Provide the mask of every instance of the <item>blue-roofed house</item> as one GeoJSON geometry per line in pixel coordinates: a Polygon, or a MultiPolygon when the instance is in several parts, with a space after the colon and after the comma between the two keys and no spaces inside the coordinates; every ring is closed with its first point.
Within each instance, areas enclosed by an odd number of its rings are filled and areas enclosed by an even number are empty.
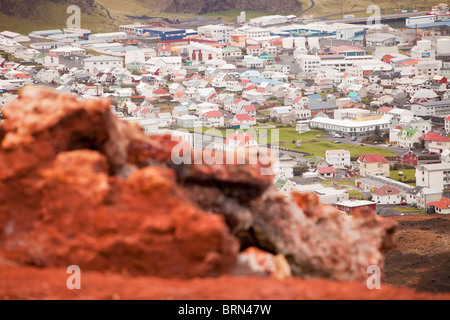
{"type": "Polygon", "coordinates": [[[348,96],[352,101],[353,102],[361,102],[361,95],[360,97],[359,93],[355,92],[350,92],[348,96]]]}
{"type": "Polygon", "coordinates": [[[246,78],[250,80],[257,78],[259,78],[260,74],[260,72],[255,70],[248,70],[240,74],[240,78],[246,78]]]}
{"type": "Polygon", "coordinates": [[[177,118],[181,116],[189,114],[188,113],[188,107],[186,106],[177,106],[173,108],[172,112],[172,116],[175,118],[177,118]]]}

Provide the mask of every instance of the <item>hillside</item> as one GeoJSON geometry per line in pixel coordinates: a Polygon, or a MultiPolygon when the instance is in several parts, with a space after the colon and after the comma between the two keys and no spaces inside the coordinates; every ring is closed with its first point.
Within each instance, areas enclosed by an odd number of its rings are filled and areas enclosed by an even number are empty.
{"type": "Polygon", "coordinates": [[[355,12],[355,16],[370,16],[366,12],[367,7],[373,3],[383,8],[393,8],[437,5],[439,1],[414,0],[408,1],[368,0],[364,1],[352,0],[345,1],[341,0],[282,0],[278,1],[262,0],[202,0],[191,2],[184,0],[130,0],[126,1],[118,0],[1,0],[0,5],[0,30],[9,30],[26,33],[39,29],[64,28],[69,16],[66,12],[68,5],[78,5],[82,10],[81,24],[83,28],[88,28],[94,32],[111,31],[117,31],[117,27],[121,24],[133,23],[140,20],[131,18],[145,15],[149,17],[185,18],[189,19],[199,15],[217,18],[222,18],[226,21],[233,21],[241,10],[246,10],[248,19],[259,16],[270,14],[298,14],[303,12],[319,17],[335,15],[329,18],[337,18],[344,13],[355,12]]]}

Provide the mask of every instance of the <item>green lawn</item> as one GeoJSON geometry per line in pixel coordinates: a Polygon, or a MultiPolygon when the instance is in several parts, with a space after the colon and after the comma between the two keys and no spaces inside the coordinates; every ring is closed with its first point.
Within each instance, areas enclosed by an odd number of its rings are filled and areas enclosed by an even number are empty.
{"type": "Polygon", "coordinates": [[[295,129],[295,127],[284,127],[282,128],[277,128],[279,131],[280,144],[284,142],[288,143],[288,144],[280,146],[287,149],[310,153],[318,156],[325,157],[325,151],[328,150],[344,149],[350,151],[351,157],[358,157],[365,153],[374,153],[386,156],[395,156],[395,153],[387,149],[364,145],[366,146],[360,146],[356,144],[337,144],[332,142],[334,141],[321,138],[321,137],[327,134],[320,130],[313,130],[300,134],[295,129]],[[294,140],[302,140],[301,148],[297,148],[294,143],[291,142],[294,140]]]}
{"type": "MultiPolygon", "coordinates": [[[[272,144],[278,140],[281,148],[309,153],[306,157],[317,155],[325,158],[325,150],[331,150],[342,149],[349,150],[352,157],[358,157],[365,153],[374,153],[386,156],[395,156],[395,153],[387,149],[370,146],[361,146],[354,144],[335,144],[333,141],[321,138],[323,136],[327,134],[320,130],[313,130],[300,134],[295,130],[295,126],[289,127],[285,125],[281,127],[273,129],[258,129],[258,127],[252,127],[248,132],[252,133],[255,136],[267,134],[266,137],[257,138],[258,143],[262,145],[272,144]],[[302,140],[302,144],[300,148],[295,147],[297,146],[292,141],[302,140]],[[273,137],[276,141],[271,141],[273,137]],[[275,137],[278,133],[278,139],[275,137]]],[[[234,132],[230,129],[225,130],[221,129],[219,132],[225,137],[227,132],[234,132]]],[[[210,128],[195,128],[196,132],[212,130],[210,128]]],[[[244,130],[236,130],[239,132],[244,132],[244,130]]]]}
{"type": "MultiPolygon", "coordinates": [[[[390,178],[394,180],[401,181],[401,180],[406,181],[414,180],[415,182],[415,174],[416,170],[414,169],[399,169],[401,170],[390,171],[390,178]],[[403,175],[399,175],[399,171],[403,173],[403,175]]],[[[410,183],[408,184],[415,185],[415,183],[414,183],[410,183]]]]}
{"type": "Polygon", "coordinates": [[[411,207],[407,207],[397,206],[399,207],[395,207],[391,209],[401,212],[423,212],[425,211],[417,208],[411,207]]]}

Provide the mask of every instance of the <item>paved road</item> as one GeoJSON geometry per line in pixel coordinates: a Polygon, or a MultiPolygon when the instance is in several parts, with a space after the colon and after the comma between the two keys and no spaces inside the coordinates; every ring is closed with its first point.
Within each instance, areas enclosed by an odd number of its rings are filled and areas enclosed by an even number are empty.
{"type": "Polygon", "coordinates": [[[310,7],[309,7],[305,10],[298,14],[297,17],[299,17],[309,11],[313,8],[314,8],[315,4],[314,0],[311,0],[311,4],[310,7]]]}
{"type": "MultiPolygon", "coordinates": [[[[429,12],[425,11],[420,11],[422,12],[414,12],[397,14],[383,15],[380,16],[381,24],[383,20],[398,19],[417,16],[425,15],[429,12]]],[[[323,22],[331,24],[332,23],[363,23],[367,21],[367,17],[363,17],[359,18],[353,18],[343,19],[329,20],[323,19],[321,18],[323,22]]]]}

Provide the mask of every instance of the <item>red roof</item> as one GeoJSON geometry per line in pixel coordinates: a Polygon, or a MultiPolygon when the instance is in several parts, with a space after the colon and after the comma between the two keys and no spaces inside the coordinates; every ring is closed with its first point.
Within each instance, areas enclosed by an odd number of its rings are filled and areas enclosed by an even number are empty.
{"type": "Polygon", "coordinates": [[[383,196],[390,195],[396,195],[401,193],[399,190],[393,187],[389,186],[384,186],[382,187],[381,187],[372,192],[375,195],[383,196]]]}
{"type": "Polygon", "coordinates": [[[331,51],[337,52],[354,51],[364,51],[364,50],[358,47],[351,46],[347,46],[344,45],[340,46],[331,48],[331,51]]]}
{"type": "Polygon", "coordinates": [[[239,141],[239,146],[244,146],[250,141],[254,141],[252,134],[248,133],[234,133],[227,137],[227,138],[224,143],[227,144],[231,143],[230,142],[230,140],[234,140],[239,141]]]}
{"type": "Polygon", "coordinates": [[[384,106],[383,106],[379,108],[378,107],[377,112],[389,113],[388,112],[390,111],[394,109],[395,108],[384,106]]]}
{"type": "Polygon", "coordinates": [[[336,171],[334,167],[332,166],[328,167],[319,167],[318,166],[317,171],[319,174],[323,174],[336,173],[336,171]]]}
{"type": "Polygon", "coordinates": [[[153,91],[153,94],[169,94],[169,92],[161,88],[156,89],[158,90],[153,91]]]}
{"type": "Polygon", "coordinates": [[[446,121],[450,121],[450,115],[445,118],[446,121]]]}
{"type": "Polygon", "coordinates": [[[383,155],[375,154],[364,154],[366,153],[362,154],[358,160],[358,161],[368,163],[375,163],[380,162],[387,163],[388,161],[383,155]]]}
{"type": "Polygon", "coordinates": [[[301,101],[302,97],[303,96],[297,96],[293,101],[293,103],[296,103],[301,101]]]}
{"type": "Polygon", "coordinates": [[[45,55],[47,56],[54,57],[58,57],[58,55],[52,54],[48,53],[50,54],[45,55]]]}
{"type": "Polygon", "coordinates": [[[425,134],[418,138],[426,141],[445,142],[450,142],[450,138],[448,138],[437,133],[433,132],[430,132],[425,134]]]}
{"type": "Polygon", "coordinates": [[[427,203],[427,205],[434,206],[441,209],[449,209],[450,207],[450,199],[445,197],[442,197],[439,201],[431,202],[427,203]]]}
{"type": "Polygon", "coordinates": [[[254,105],[252,104],[248,105],[243,106],[243,109],[247,112],[256,111],[256,109],[254,105]]]}
{"type": "Polygon", "coordinates": [[[223,114],[219,111],[209,111],[205,113],[202,115],[205,117],[223,117],[223,114]]]}
{"type": "Polygon", "coordinates": [[[19,73],[21,74],[18,74],[14,75],[14,77],[19,78],[31,78],[31,76],[23,74],[19,73]]]}
{"type": "Polygon", "coordinates": [[[235,115],[237,120],[240,121],[250,121],[255,119],[253,118],[252,118],[246,113],[244,114],[237,114],[235,115]]]}
{"type": "Polygon", "coordinates": [[[401,130],[402,128],[402,126],[398,125],[395,129],[401,130]]]}

